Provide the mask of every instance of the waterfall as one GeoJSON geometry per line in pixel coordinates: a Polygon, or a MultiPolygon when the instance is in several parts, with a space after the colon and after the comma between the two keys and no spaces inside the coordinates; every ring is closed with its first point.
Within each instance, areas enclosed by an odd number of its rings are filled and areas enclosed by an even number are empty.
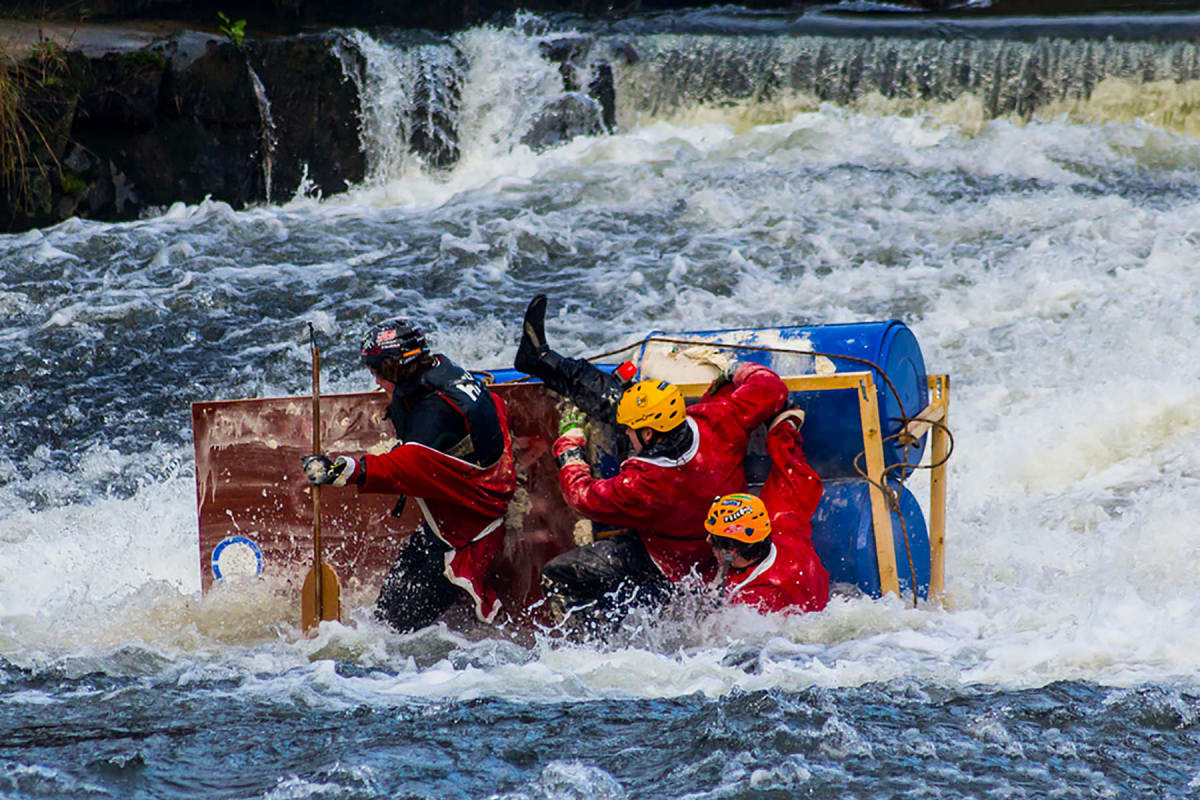
{"type": "Polygon", "coordinates": [[[1150,42],[1048,38],[1026,41],[998,39],[870,38],[808,36],[764,37],[659,34],[635,39],[639,60],[621,70],[617,88],[620,123],[627,126],[638,120],[677,117],[703,107],[753,107],[756,123],[789,117],[796,110],[825,102],[851,106],[883,101],[886,107],[899,112],[972,98],[983,119],[1010,116],[1027,119],[1036,114],[1076,113],[1085,116],[1128,119],[1144,117],[1170,128],[1192,132],[1200,128],[1200,116],[1194,115],[1196,88],[1187,83],[1200,78],[1200,47],[1190,42],[1150,42]]]}
{"type": "Polygon", "coordinates": [[[514,28],[476,28],[442,40],[413,42],[411,37],[388,40],[353,30],[348,39],[361,56],[362,70],[343,52],[339,52],[345,75],[358,89],[360,100],[360,138],[368,163],[366,184],[379,184],[418,171],[451,166],[463,159],[478,162],[501,156],[522,145],[538,151],[581,133],[602,133],[606,128],[605,117],[611,114],[612,72],[605,64],[590,57],[593,38],[567,35],[536,35],[514,28]]]}
{"type": "Polygon", "coordinates": [[[253,85],[261,122],[261,135],[262,163],[264,182],[264,196],[269,203],[271,197],[272,179],[272,167],[274,154],[277,142],[276,127],[272,117],[270,103],[264,86],[259,76],[247,60],[247,67],[253,85]]]}
{"type": "Polygon", "coordinates": [[[410,170],[452,164],[460,155],[457,129],[460,118],[460,94],[466,65],[463,53],[451,42],[414,44],[380,42],[363,31],[353,31],[350,39],[364,57],[364,72],[348,71],[347,75],[356,84],[360,98],[360,137],[368,165],[367,183],[380,183],[403,175],[410,170]]]}
{"type": "Polygon", "coordinates": [[[1200,134],[1200,46],[1187,41],[1160,42],[1047,36],[1035,39],[835,36],[802,34],[744,36],[705,33],[555,34],[512,28],[476,28],[445,39],[381,38],[356,30],[347,35],[360,60],[342,57],[346,77],[355,83],[360,99],[360,139],[367,163],[367,185],[376,185],[419,172],[448,168],[463,160],[479,163],[505,155],[521,145],[543,150],[580,133],[599,134],[614,127],[604,119],[615,109],[616,128],[624,131],[654,120],[699,121],[713,118],[741,127],[783,121],[826,102],[886,114],[936,113],[969,128],[995,118],[1069,115],[1082,119],[1143,120],[1173,130],[1200,134]],[[600,73],[611,77],[608,86],[598,89],[594,81],[600,73]]]}

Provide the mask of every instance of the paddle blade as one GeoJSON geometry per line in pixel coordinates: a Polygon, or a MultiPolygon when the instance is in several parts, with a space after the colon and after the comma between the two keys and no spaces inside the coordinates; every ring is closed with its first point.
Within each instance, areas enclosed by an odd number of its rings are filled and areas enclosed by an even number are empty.
{"type": "Polygon", "coordinates": [[[340,620],[340,584],[336,573],[328,563],[322,563],[320,567],[321,571],[321,609],[317,607],[318,582],[316,568],[310,569],[305,578],[302,589],[301,606],[301,620],[302,630],[306,633],[314,628],[323,620],[340,620]]]}

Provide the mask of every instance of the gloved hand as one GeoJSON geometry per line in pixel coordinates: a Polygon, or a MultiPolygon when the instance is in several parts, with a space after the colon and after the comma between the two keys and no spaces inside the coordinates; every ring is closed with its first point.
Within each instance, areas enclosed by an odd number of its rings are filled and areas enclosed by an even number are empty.
{"type": "Polygon", "coordinates": [[[802,426],[804,422],[806,414],[804,410],[799,408],[790,408],[784,410],[771,421],[768,427],[768,430],[775,428],[778,424],[787,424],[792,426],[795,430],[799,430],[802,426]]]}
{"type": "Polygon", "coordinates": [[[560,414],[559,431],[560,436],[574,429],[578,429],[582,435],[587,436],[584,432],[584,427],[586,420],[586,415],[574,405],[568,403],[562,410],[560,414]]]}
{"type": "Polygon", "coordinates": [[[723,352],[715,352],[705,356],[702,362],[717,368],[719,372],[710,384],[705,393],[706,397],[715,395],[719,390],[728,385],[734,383],[734,374],[741,365],[731,354],[723,352]]]}
{"type": "Polygon", "coordinates": [[[559,470],[570,464],[587,464],[585,454],[586,438],[581,427],[573,427],[557,439],[553,447],[553,451],[559,470]]]}
{"type": "Polygon", "coordinates": [[[340,456],[335,461],[322,454],[302,456],[302,466],[311,485],[322,485],[345,486],[357,468],[357,462],[353,459],[346,456],[340,456]]]}
{"type": "Polygon", "coordinates": [[[717,376],[727,382],[732,380],[733,373],[738,363],[731,352],[720,351],[715,351],[708,354],[701,359],[700,363],[705,363],[717,368],[719,375],[717,376]]]}

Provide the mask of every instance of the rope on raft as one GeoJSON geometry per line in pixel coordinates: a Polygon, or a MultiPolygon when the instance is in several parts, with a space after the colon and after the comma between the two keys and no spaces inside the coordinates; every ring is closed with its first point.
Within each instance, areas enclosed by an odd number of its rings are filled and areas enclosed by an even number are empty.
{"type": "MultiPolygon", "coordinates": [[[[883,381],[894,398],[900,411],[900,417],[891,417],[888,421],[901,423],[901,431],[883,438],[883,442],[896,439],[904,445],[904,459],[885,467],[882,483],[872,480],[860,463],[860,459],[865,459],[865,450],[859,452],[853,459],[854,468],[862,478],[882,492],[890,511],[899,519],[909,568],[913,597],[913,609],[918,606],[917,581],[906,522],[900,511],[899,499],[904,487],[904,481],[909,470],[925,469],[930,470],[943,465],[948,461],[954,449],[954,439],[949,427],[940,422],[926,420],[922,421],[945,432],[949,439],[946,455],[938,462],[925,465],[908,461],[909,450],[917,443],[903,429],[916,419],[908,415],[898,390],[890,378],[878,364],[867,358],[809,350],[763,345],[739,344],[657,336],[650,336],[625,346],[586,357],[587,361],[595,361],[633,350],[652,342],[693,346],[821,357],[859,363],[870,367],[883,381]],[[887,473],[900,469],[895,488],[888,484],[887,473]]],[[[512,382],[523,382],[529,380],[529,375],[512,382]]],[[[489,379],[495,380],[489,373],[483,373],[489,379]]]]}

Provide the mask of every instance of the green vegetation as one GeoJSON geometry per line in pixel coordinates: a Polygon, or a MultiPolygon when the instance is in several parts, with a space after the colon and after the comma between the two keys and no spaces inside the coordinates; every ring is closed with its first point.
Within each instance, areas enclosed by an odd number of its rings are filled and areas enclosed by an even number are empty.
{"type": "Polygon", "coordinates": [[[84,177],[70,170],[63,170],[60,179],[60,183],[63,193],[73,198],[77,199],[83,196],[87,191],[90,184],[84,177]]]}
{"type": "Polygon", "coordinates": [[[236,21],[232,21],[222,12],[218,12],[217,16],[221,20],[220,31],[236,46],[241,49],[244,44],[246,20],[240,19],[236,21]]]}
{"type": "Polygon", "coordinates": [[[126,53],[116,53],[115,57],[119,73],[123,75],[136,74],[146,70],[161,70],[167,65],[167,56],[148,48],[144,48],[126,53]]]}
{"type": "Polygon", "coordinates": [[[63,82],[66,71],[66,57],[61,48],[47,40],[41,40],[27,59],[18,60],[0,48],[0,188],[4,191],[8,208],[15,209],[36,205],[38,192],[35,184],[52,171],[61,174],[61,167],[51,140],[54,123],[47,99],[52,89],[63,82]]]}

